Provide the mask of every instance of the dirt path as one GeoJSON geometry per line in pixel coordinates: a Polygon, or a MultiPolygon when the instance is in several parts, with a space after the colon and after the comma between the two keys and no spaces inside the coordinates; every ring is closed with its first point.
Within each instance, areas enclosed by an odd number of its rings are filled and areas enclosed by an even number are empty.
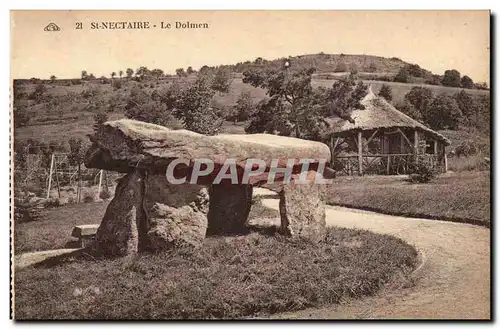
{"type": "MultiPolygon", "coordinates": [[[[326,212],[327,225],[368,230],[378,233],[389,234],[403,239],[420,250],[425,261],[417,276],[414,287],[384,292],[376,296],[354,301],[347,305],[338,305],[275,315],[274,318],[319,318],[323,319],[382,318],[434,318],[457,319],[490,319],[490,229],[466,224],[391,216],[339,207],[328,206],[326,212]]],[[[263,198],[263,205],[278,209],[278,200],[263,198]]],[[[275,193],[265,189],[255,189],[254,194],[269,195],[275,193]]]]}

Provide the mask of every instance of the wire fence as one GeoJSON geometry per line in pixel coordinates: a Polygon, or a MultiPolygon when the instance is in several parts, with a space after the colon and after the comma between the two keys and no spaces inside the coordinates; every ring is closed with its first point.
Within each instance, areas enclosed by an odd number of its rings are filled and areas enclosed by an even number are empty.
{"type": "Polygon", "coordinates": [[[55,152],[51,154],[26,154],[21,157],[15,154],[14,173],[14,190],[19,191],[35,193],[38,197],[49,198],[54,194],[61,198],[61,191],[70,188],[76,191],[76,202],[81,202],[82,198],[82,187],[88,187],[97,186],[97,196],[103,191],[108,191],[116,185],[116,180],[121,177],[120,173],[96,169],[86,168],[83,163],[74,163],[70,158],[68,153],[59,153],[55,152]]]}

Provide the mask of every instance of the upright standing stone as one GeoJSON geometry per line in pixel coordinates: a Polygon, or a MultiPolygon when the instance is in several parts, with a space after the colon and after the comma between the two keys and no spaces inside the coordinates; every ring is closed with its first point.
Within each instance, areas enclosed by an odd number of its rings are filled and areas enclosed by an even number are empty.
{"type": "Polygon", "coordinates": [[[106,256],[123,256],[133,254],[139,251],[139,237],[138,226],[143,226],[139,222],[145,219],[142,210],[143,188],[144,183],[142,175],[137,170],[121,178],[116,188],[115,196],[108,206],[103,219],[97,231],[95,246],[98,252],[106,256]]]}
{"type": "Polygon", "coordinates": [[[210,199],[208,218],[208,225],[207,234],[214,235],[237,234],[247,233],[249,230],[246,224],[249,214],[252,202],[252,197],[253,187],[247,184],[241,185],[227,185],[215,184],[210,187],[209,193],[210,199]]]}
{"type": "Polygon", "coordinates": [[[294,237],[302,238],[314,243],[324,240],[326,232],[325,211],[324,203],[321,201],[318,186],[309,182],[308,184],[285,184],[280,194],[280,201],[279,205],[281,220],[281,227],[282,233],[294,237]]]}
{"type": "Polygon", "coordinates": [[[150,249],[154,251],[168,250],[174,247],[196,247],[202,244],[206,235],[207,226],[208,198],[207,188],[203,186],[186,183],[177,185],[170,184],[167,180],[165,175],[151,175],[146,178],[145,185],[144,207],[148,221],[148,227],[144,228],[147,234],[150,249]]]}

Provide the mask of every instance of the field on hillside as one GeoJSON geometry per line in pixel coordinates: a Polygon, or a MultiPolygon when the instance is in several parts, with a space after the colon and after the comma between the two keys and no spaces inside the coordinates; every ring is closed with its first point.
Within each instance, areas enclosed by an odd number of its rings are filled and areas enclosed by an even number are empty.
{"type": "MultiPolygon", "coordinates": [[[[124,81],[122,89],[114,90],[109,84],[75,85],[70,86],[48,85],[47,96],[61,98],[61,102],[66,102],[55,113],[41,104],[37,104],[30,101],[29,111],[30,121],[29,125],[15,129],[14,134],[15,141],[25,141],[29,139],[47,142],[52,141],[58,141],[63,142],[67,141],[69,136],[79,138],[85,138],[92,130],[94,112],[86,109],[85,104],[74,104],[64,98],[73,95],[79,95],[85,90],[91,88],[98,88],[101,101],[100,106],[105,106],[111,97],[117,97],[119,106],[113,111],[107,113],[110,120],[124,118],[123,108],[126,103],[126,99],[133,87],[139,83],[132,81],[124,81]]],[[[238,98],[243,92],[250,92],[255,103],[267,96],[265,90],[243,83],[241,78],[233,78],[228,94],[217,94],[214,99],[219,104],[229,107],[235,105],[238,98]]],[[[403,101],[404,95],[414,87],[422,85],[366,80],[364,82],[372,86],[373,91],[377,93],[383,84],[389,85],[392,90],[394,101],[397,104],[403,101]]],[[[146,90],[160,89],[166,87],[172,79],[167,79],[154,82],[139,84],[146,90]]],[[[424,85],[433,91],[435,95],[442,93],[451,94],[458,92],[460,88],[424,85]]],[[[237,125],[227,122],[224,126],[223,132],[230,133],[243,133],[245,123],[238,123],[237,125]]],[[[313,86],[331,87],[335,80],[313,79],[313,86]]],[[[488,95],[490,91],[484,90],[466,90],[473,95],[488,95]]],[[[27,93],[33,91],[35,84],[22,85],[27,93]]]]}
{"type": "MultiPolygon", "coordinates": [[[[378,93],[383,84],[390,86],[392,92],[393,100],[393,104],[402,104],[404,101],[404,96],[414,87],[424,87],[428,88],[433,92],[434,96],[441,94],[446,94],[450,96],[462,90],[463,90],[472,95],[489,95],[489,91],[485,90],[467,89],[451,87],[422,84],[401,83],[395,82],[390,82],[371,80],[363,80],[364,83],[371,86],[374,93],[378,93]]],[[[314,86],[318,86],[329,87],[334,83],[334,80],[322,79],[314,79],[312,82],[314,86]]]]}

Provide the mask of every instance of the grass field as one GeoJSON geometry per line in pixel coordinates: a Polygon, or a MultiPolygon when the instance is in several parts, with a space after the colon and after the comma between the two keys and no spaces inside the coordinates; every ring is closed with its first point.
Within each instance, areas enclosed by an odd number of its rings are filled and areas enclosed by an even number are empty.
{"type": "Polygon", "coordinates": [[[99,203],[91,203],[69,204],[62,207],[46,209],[42,210],[42,220],[20,223],[15,223],[14,236],[14,250],[16,254],[27,252],[66,248],[71,247],[71,242],[77,240],[71,237],[71,233],[74,226],[86,224],[99,224],[101,221],[107,206],[110,202],[101,202],[99,203]]]}
{"type": "Polygon", "coordinates": [[[315,246],[302,242],[294,242],[278,235],[272,236],[255,233],[243,237],[207,238],[201,248],[193,252],[174,251],[157,255],[146,254],[135,257],[111,260],[91,259],[73,259],[51,267],[28,267],[15,272],[15,319],[211,319],[222,318],[226,319],[257,316],[330,304],[373,294],[384,285],[409,272],[416,264],[417,254],[414,248],[395,237],[375,234],[366,231],[329,228],[326,241],[315,246]]]}
{"type": "Polygon", "coordinates": [[[448,220],[478,224],[490,227],[490,174],[487,170],[480,172],[471,172],[449,173],[441,175],[433,182],[426,184],[416,184],[407,182],[405,177],[399,176],[375,176],[353,177],[339,177],[333,180],[333,184],[325,187],[324,192],[324,199],[328,204],[344,206],[375,211],[388,214],[448,220]]]}
{"type": "MultiPolygon", "coordinates": [[[[393,236],[374,234],[366,231],[329,228],[326,241],[316,245],[290,240],[270,230],[238,237],[208,237],[201,248],[195,251],[174,250],[168,253],[139,255],[133,258],[103,259],[73,255],[60,257],[57,263],[48,262],[15,271],[15,319],[201,319],[249,317],[319,306],[374,294],[384,285],[396,280],[399,284],[416,265],[417,253],[413,247],[393,236]]],[[[44,220],[15,225],[15,253],[67,247],[73,225],[99,223],[108,203],[85,203],[44,210],[44,220]]],[[[257,196],[250,214],[250,222],[258,224],[279,216],[278,211],[262,206],[257,196]]]]}

